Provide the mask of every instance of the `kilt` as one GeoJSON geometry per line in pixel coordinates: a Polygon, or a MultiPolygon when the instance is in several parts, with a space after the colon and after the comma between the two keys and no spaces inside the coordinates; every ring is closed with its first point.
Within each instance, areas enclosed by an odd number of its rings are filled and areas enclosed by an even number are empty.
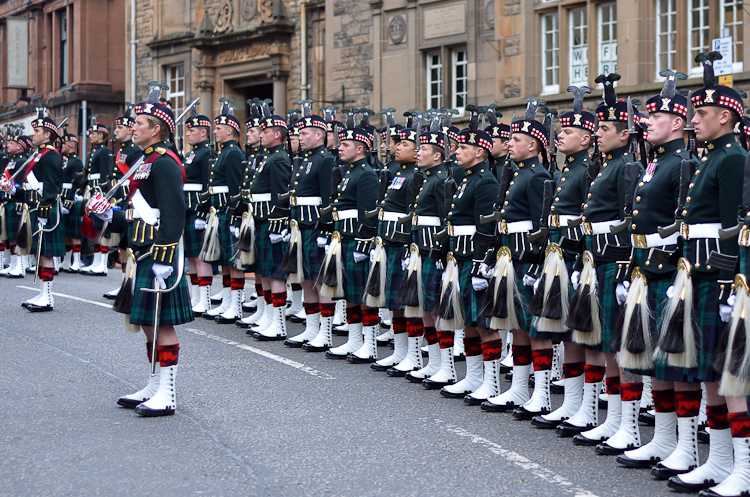
{"type": "MultiPolygon", "coordinates": [[[[154,326],[155,294],[141,291],[142,288],[153,288],[154,282],[154,276],[151,271],[152,259],[148,257],[137,263],[134,293],[130,316],[130,323],[136,325],[154,326]]],[[[192,311],[187,279],[183,276],[177,288],[170,293],[162,294],[160,321],[160,325],[177,325],[187,323],[194,320],[192,311]]],[[[175,281],[176,276],[174,272],[166,281],[167,287],[171,287],[175,281]]]]}
{"type": "MultiPolygon", "coordinates": [[[[61,221],[53,230],[43,232],[42,239],[41,255],[47,257],[64,257],[66,252],[65,247],[63,233],[62,218],[61,221]]],[[[57,220],[58,210],[57,206],[53,204],[50,217],[47,222],[45,229],[49,229],[53,227],[57,220]]],[[[37,234],[33,236],[33,243],[32,254],[36,254],[37,246],[39,235],[37,234]]],[[[37,231],[40,227],[36,221],[32,224],[33,228],[32,233],[37,231]]]]}
{"type": "Polygon", "coordinates": [[[436,265],[436,260],[429,257],[427,253],[422,253],[422,277],[423,299],[423,307],[425,311],[430,312],[433,310],[434,303],[437,298],[441,283],[441,272],[436,265]]]}
{"type": "Polygon", "coordinates": [[[473,260],[466,261],[458,261],[459,287],[464,315],[464,325],[468,327],[478,327],[487,328],[489,324],[487,319],[480,314],[480,310],[486,290],[479,291],[475,291],[472,284],[472,272],[473,260]]]}
{"type": "Polygon", "coordinates": [[[354,252],[358,242],[354,239],[343,238],[341,244],[342,249],[341,254],[342,265],[343,269],[342,274],[343,280],[344,297],[347,303],[360,305],[364,302],[363,297],[365,285],[367,279],[369,268],[369,263],[368,259],[358,263],[354,261],[354,252]]]}
{"type": "Polygon", "coordinates": [[[404,278],[405,272],[402,270],[401,263],[405,256],[407,248],[403,246],[390,246],[386,244],[385,248],[387,255],[386,284],[385,285],[386,296],[385,307],[391,310],[403,310],[403,306],[397,305],[397,298],[400,287],[404,278]]]}
{"type": "Polygon", "coordinates": [[[14,241],[20,228],[21,220],[21,216],[18,215],[16,211],[16,202],[10,201],[5,205],[5,218],[7,234],[9,243],[15,243],[14,241]]]}
{"type": "Polygon", "coordinates": [[[595,269],[597,280],[597,290],[600,308],[600,314],[602,330],[602,342],[597,345],[591,345],[581,344],[582,347],[592,350],[610,354],[614,353],[611,347],[611,342],[615,335],[623,309],[617,302],[615,294],[615,289],[617,285],[615,279],[618,267],[617,262],[605,263],[600,262],[596,264],[595,269]]]}
{"type": "Polygon", "coordinates": [[[236,239],[235,239],[230,230],[231,222],[231,216],[222,212],[221,214],[218,214],[218,228],[220,252],[218,261],[214,261],[219,265],[225,267],[231,267],[234,262],[234,248],[236,239]]]}
{"type": "Polygon", "coordinates": [[[70,209],[68,214],[63,214],[61,222],[63,227],[63,236],[76,239],[81,239],[82,237],[81,229],[82,217],[78,205],[75,205],[70,209]]]}
{"type": "Polygon", "coordinates": [[[286,274],[281,271],[282,260],[286,249],[286,242],[281,242],[274,244],[271,243],[268,230],[269,222],[264,222],[258,223],[256,220],[256,259],[257,271],[260,277],[286,279],[286,274]]]}
{"type": "Polygon", "coordinates": [[[205,231],[205,230],[198,231],[195,227],[195,221],[197,218],[197,213],[194,211],[186,211],[186,220],[183,233],[184,255],[188,258],[198,257],[202,247],[205,231]]]}
{"type": "MultiPolygon", "coordinates": [[[[535,323],[537,318],[528,314],[527,309],[528,303],[534,291],[532,286],[523,285],[522,277],[531,265],[523,264],[523,271],[519,274],[516,266],[521,264],[514,261],[514,269],[516,269],[516,280],[521,294],[525,304],[523,310],[526,320],[529,321],[528,333],[530,337],[546,340],[560,341],[569,343],[573,343],[572,336],[572,331],[568,330],[562,333],[541,332],[536,328],[535,323]]],[[[568,271],[569,276],[572,275],[574,261],[570,261],[566,254],[564,261],[568,271]]],[[[554,243],[557,243],[561,237],[562,230],[554,230],[550,232],[550,243],[552,243],[553,231],[557,233],[554,243]]],[[[568,299],[572,298],[575,291],[570,283],[568,299]]],[[[521,323],[521,318],[519,314],[519,323],[521,323]]]]}
{"type": "Polygon", "coordinates": [[[305,280],[315,280],[319,274],[321,266],[325,256],[325,250],[317,245],[317,238],[321,235],[319,231],[313,227],[299,225],[302,242],[303,260],[303,271],[305,280]]]}
{"type": "MultiPolygon", "coordinates": [[[[700,340],[697,344],[698,348],[698,367],[679,370],[690,379],[679,381],[699,382],[715,382],[721,378],[721,373],[715,371],[713,367],[714,353],[723,332],[724,324],[719,317],[719,298],[720,290],[719,283],[715,280],[692,278],[693,288],[693,312],[695,319],[695,326],[700,332],[700,340]]],[[[657,369],[665,366],[661,360],[656,360],[657,369]]]]}

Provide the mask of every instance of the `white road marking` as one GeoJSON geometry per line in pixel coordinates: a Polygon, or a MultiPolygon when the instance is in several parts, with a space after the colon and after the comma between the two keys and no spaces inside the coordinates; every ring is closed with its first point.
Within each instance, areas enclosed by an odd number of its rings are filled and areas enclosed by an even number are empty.
{"type": "Polygon", "coordinates": [[[188,331],[194,334],[202,336],[224,344],[236,347],[262,356],[280,363],[289,366],[316,377],[327,380],[332,380],[336,378],[329,374],[315,369],[293,360],[251,346],[200,330],[192,328],[187,328],[188,331]]]}
{"type": "Polygon", "coordinates": [[[567,480],[562,476],[547,469],[516,452],[504,448],[498,444],[478,435],[472,433],[456,425],[447,424],[440,420],[436,420],[436,423],[447,431],[460,437],[469,438],[472,443],[477,444],[486,448],[491,452],[516,465],[525,470],[529,471],[539,478],[552,484],[560,486],[563,491],[576,497],[598,497],[593,493],[580,487],[575,486],[574,483],[567,480]]]}
{"type": "MultiPolygon", "coordinates": [[[[60,297],[92,304],[109,309],[112,309],[112,305],[94,301],[66,294],[54,292],[51,292],[53,296],[60,297]]],[[[25,289],[30,290],[39,291],[39,289],[37,288],[20,285],[17,285],[17,288],[25,289]]]]}

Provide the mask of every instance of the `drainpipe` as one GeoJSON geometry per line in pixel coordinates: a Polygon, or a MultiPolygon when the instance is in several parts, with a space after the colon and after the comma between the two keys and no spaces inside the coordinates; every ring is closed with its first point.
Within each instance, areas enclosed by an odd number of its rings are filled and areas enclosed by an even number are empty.
{"type": "Polygon", "coordinates": [[[307,39],[306,6],[306,1],[300,1],[300,7],[301,11],[300,26],[301,48],[300,67],[301,71],[300,80],[301,100],[308,100],[307,65],[307,39]]]}
{"type": "Polygon", "coordinates": [[[136,38],[136,4],[135,0],[130,0],[130,32],[131,36],[130,45],[130,88],[131,90],[130,101],[134,103],[137,102],[136,91],[136,48],[138,41],[136,38]]]}

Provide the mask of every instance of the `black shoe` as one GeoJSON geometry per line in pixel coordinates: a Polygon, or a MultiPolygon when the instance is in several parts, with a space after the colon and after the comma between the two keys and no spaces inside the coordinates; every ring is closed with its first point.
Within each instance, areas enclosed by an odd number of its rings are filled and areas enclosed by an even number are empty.
{"type": "Polygon", "coordinates": [[[252,337],[254,337],[259,333],[249,328],[246,330],[246,334],[252,337]]]}
{"type": "Polygon", "coordinates": [[[173,415],[175,414],[175,410],[171,409],[151,409],[147,407],[143,404],[139,404],[135,409],[135,413],[145,417],[153,417],[173,415]]]}
{"type": "Polygon", "coordinates": [[[637,448],[637,447],[628,446],[627,448],[621,449],[610,446],[605,442],[597,445],[595,450],[597,454],[604,455],[617,455],[624,454],[624,452],[637,448]]]}
{"type": "Polygon", "coordinates": [[[325,356],[327,359],[340,360],[344,360],[348,357],[346,356],[350,353],[344,354],[336,354],[334,353],[330,350],[326,350],[325,356]]]}
{"type": "Polygon", "coordinates": [[[302,346],[308,341],[295,341],[288,339],[286,339],[284,343],[285,346],[292,348],[302,348],[302,346]]]}
{"type": "Polygon", "coordinates": [[[651,470],[651,474],[657,479],[662,480],[666,480],[672,477],[692,471],[697,466],[692,466],[686,470],[677,470],[665,467],[661,462],[653,466],[651,470]]]}
{"type": "Polygon", "coordinates": [[[291,322],[294,323],[304,323],[306,320],[295,315],[292,315],[286,318],[286,319],[291,322]]]}
{"type": "Polygon", "coordinates": [[[598,401],[598,408],[606,410],[607,408],[608,402],[599,398],[598,401]]]}
{"type": "Polygon", "coordinates": [[[130,409],[134,409],[140,404],[150,399],[145,399],[142,401],[138,401],[133,399],[129,399],[124,397],[119,399],[118,398],[117,404],[121,406],[122,407],[130,409]]]}
{"type": "Polygon", "coordinates": [[[302,347],[302,350],[306,352],[322,352],[326,351],[331,347],[327,345],[319,346],[315,346],[308,342],[309,343],[305,343],[302,347]]]}
{"type": "Polygon", "coordinates": [[[498,367],[499,367],[499,373],[502,374],[506,374],[511,372],[512,370],[512,365],[511,367],[500,364],[498,367]]]}
{"type": "Polygon", "coordinates": [[[389,366],[378,364],[377,362],[372,364],[371,363],[370,369],[380,372],[387,372],[391,367],[392,369],[393,365],[389,365],[389,366]]]}
{"type": "Polygon", "coordinates": [[[258,333],[254,335],[254,338],[258,340],[259,341],[279,341],[286,340],[287,336],[286,335],[268,336],[258,333]]]}
{"type": "Polygon", "coordinates": [[[502,405],[494,404],[488,400],[483,402],[482,402],[480,406],[483,411],[490,412],[506,412],[514,410],[517,406],[513,403],[509,403],[502,405]]]}
{"type": "Polygon", "coordinates": [[[528,411],[524,406],[520,406],[513,410],[513,417],[518,420],[532,420],[535,416],[539,416],[549,414],[550,411],[547,409],[543,409],[540,411],[534,411],[536,412],[528,411]]]}
{"type": "Polygon", "coordinates": [[[564,385],[558,385],[554,383],[556,382],[550,382],[550,392],[553,394],[564,394],[564,385]]]}
{"type": "Polygon", "coordinates": [[[408,371],[404,371],[396,369],[395,367],[390,367],[386,372],[388,376],[393,377],[405,377],[408,371]]]}
{"type": "Polygon", "coordinates": [[[214,321],[216,316],[212,315],[211,315],[206,312],[207,313],[204,313],[200,316],[207,320],[214,321]]]}
{"type": "Polygon", "coordinates": [[[716,485],[717,483],[712,479],[703,482],[698,484],[692,484],[683,482],[678,476],[670,477],[667,484],[669,488],[682,492],[696,493],[702,490],[704,490],[716,485]]]}
{"type": "Polygon", "coordinates": [[[655,415],[647,411],[645,412],[639,413],[638,419],[640,423],[646,426],[655,426],[655,415]]]}
{"type": "Polygon", "coordinates": [[[602,437],[602,438],[596,440],[587,438],[582,435],[583,434],[578,434],[573,437],[574,444],[581,446],[589,446],[594,447],[605,441],[606,439],[602,437]]]}
{"type": "Polygon", "coordinates": [[[661,460],[660,458],[651,457],[649,460],[640,460],[629,458],[626,454],[622,454],[617,457],[616,461],[620,464],[624,466],[629,468],[633,468],[644,469],[651,468],[661,460]]]}
{"type": "Polygon", "coordinates": [[[505,380],[508,381],[512,381],[513,374],[513,370],[512,368],[506,373],[505,378],[505,380]]]}
{"type": "Polygon", "coordinates": [[[412,383],[421,383],[428,378],[423,378],[413,377],[412,372],[408,372],[405,376],[406,380],[412,383]]]}
{"type": "Polygon", "coordinates": [[[540,415],[541,416],[536,416],[532,418],[531,422],[532,426],[542,429],[555,429],[565,420],[549,420],[540,415]]]}
{"type": "Polygon", "coordinates": [[[41,306],[34,304],[27,304],[29,305],[25,308],[31,312],[49,312],[54,311],[53,306],[46,305],[48,306],[41,306]]]}
{"type": "Polygon", "coordinates": [[[440,395],[446,398],[458,399],[462,399],[466,397],[466,395],[472,392],[464,392],[454,393],[449,391],[444,388],[441,388],[440,393],[440,395]]]}
{"type": "Polygon", "coordinates": [[[236,323],[237,319],[238,318],[225,318],[220,315],[215,317],[215,322],[219,324],[229,324],[236,323]]]}
{"type": "Polygon", "coordinates": [[[377,359],[373,357],[362,358],[353,354],[354,353],[349,353],[347,357],[346,356],[347,361],[353,364],[365,364],[374,363],[377,359]]]}
{"type": "Polygon", "coordinates": [[[427,378],[422,381],[422,387],[429,390],[440,389],[447,385],[454,384],[456,381],[444,382],[440,382],[429,379],[431,378],[427,378]]]}
{"type": "Polygon", "coordinates": [[[113,295],[109,293],[105,293],[104,295],[103,293],[103,298],[109,300],[115,300],[117,299],[117,295],[113,295]]]}
{"type": "Polygon", "coordinates": [[[573,437],[583,432],[594,428],[594,425],[589,425],[582,427],[576,426],[565,421],[556,427],[556,431],[557,435],[564,438],[573,437]]]}
{"type": "Polygon", "coordinates": [[[462,354],[463,355],[454,355],[454,363],[457,362],[464,362],[466,356],[462,354]]]}

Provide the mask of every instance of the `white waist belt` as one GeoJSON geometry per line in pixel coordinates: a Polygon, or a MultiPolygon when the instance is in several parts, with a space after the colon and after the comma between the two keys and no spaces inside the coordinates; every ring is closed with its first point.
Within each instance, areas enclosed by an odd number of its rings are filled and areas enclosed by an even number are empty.
{"type": "MultiPolygon", "coordinates": [[[[156,208],[152,208],[152,211],[157,220],[158,219],[160,218],[160,210],[156,208]]],[[[133,219],[141,219],[141,216],[136,209],[133,210],[133,216],[132,214],[133,219]]]]}
{"type": "Polygon", "coordinates": [[[44,193],[43,192],[43,184],[41,183],[38,184],[38,188],[34,188],[30,183],[24,183],[23,186],[26,191],[36,191],[40,194],[44,193]]]}
{"type": "Polygon", "coordinates": [[[72,189],[73,186],[72,183],[63,183],[62,185],[62,189],[66,189],[68,190],[72,189]]]}
{"type": "Polygon", "coordinates": [[[449,225],[449,234],[452,236],[471,236],[475,234],[476,230],[476,226],[472,225],[461,225],[457,226],[449,225]]]}
{"type": "Polygon", "coordinates": [[[610,221],[598,222],[594,223],[590,223],[591,229],[593,235],[606,234],[611,234],[610,227],[619,223],[619,220],[612,220],[610,221]]]}
{"type": "Polygon", "coordinates": [[[407,213],[394,212],[390,211],[382,211],[381,209],[379,217],[381,221],[394,222],[408,215],[407,213]]]}
{"type": "Polygon", "coordinates": [[[659,233],[655,233],[643,235],[631,235],[631,242],[634,247],[641,248],[637,239],[640,236],[642,236],[645,241],[647,248],[658,247],[677,244],[680,233],[676,232],[666,238],[662,238],[659,233]]]}
{"type": "Polygon", "coordinates": [[[687,239],[706,238],[719,238],[719,231],[722,227],[721,223],[704,223],[702,224],[683,224],[682,233],[684,239],[687,234],[687,239]]]}
{"type": "Polygon", "coordinates": [[[203,185],[199,183],[187,183],[183,185],[183,191],[188,192],[199,192],[203,190],[203,185]]]}
{"type": "Polygon", "coordinates": [[[567,215],[551,215],[549,216],[550,222],[549,220],[550,227],[552,224],[552,220],[553,216],[557,216],[556,217],[559,221],[559,223],[560,227],[564,227],[567,228],[568,226],[569,221],[577,220],[581,216],[567,215]]]}
{"type": "Polygon", "coordinates": [[[322,197],[291,197],[291,201],[292,205],[299,206],[320,206],[322,203],[322,197]]]}
{"type": "Polygon", "coordinates": [[[89,178],[92,180],[98,180],[101,178],[101,174],[99,173],[92,173],[94,174],[90,174],[89,178]]]}
{"type": "Polygon", "coordinates": [[[528,220],[523,220],[525,221],[520,221],[508,223],[505,224],[506,230],[508,234],[511,234],[523,232],[528,232],[533,229],[533,225],[532,221],[528,220]]]}
{"type": "Polygon", "coordinates": [[[437,216],[422,216],[414,215],[413,220],[413,226],[431,226],[436,227],[441,226],[441,219],[437,216]]]}
{"type": "Polygon", "coordinates": [[[227,186],[210,186],[209,189],[211,194],[215,194],[228,193],[229,191],[229,187],[227,186]]]}
{"type": "Polygon", "coordinates": [[[269,202],[272,200],[271,197],[271,193],[261,193],[259,194],[251,194],[251,201],[255,203],[260,202],[269,202]]]}
{"type": "Polygon", "coordinates": [[[334,220],[339,221],[353,218],[357,218],[359,214],[357,209],[346,209],[348,210],[336,211],[332,213],[334,220]]]}

